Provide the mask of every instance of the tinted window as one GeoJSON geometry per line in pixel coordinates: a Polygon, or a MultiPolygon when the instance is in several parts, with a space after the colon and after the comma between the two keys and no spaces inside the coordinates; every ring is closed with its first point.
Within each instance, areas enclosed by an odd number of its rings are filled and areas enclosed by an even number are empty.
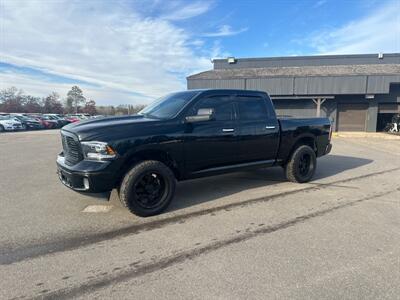
{"type": "Polygon", "coordinates": [[[265,104],[264,99],[257,97],[238,97],[238,103],[239,115],[241,120],[257,120],[264,119],[264,120],[268,118],[268,112],[265,104]]]}
{"type": "Polygon", "coordinates": [[[214,110],[214,119],[218,121],[228,121],[234,119],[234,106],[232,101],[230,97],[209,97],[211,98],[206,98],[199,101],[194,107],[191,111],[191,115],[196,115],[198,110],[204,108],[210,108],[214,110]]]}
{"type": "Polygon", "coordinates": [[[138,113],[150,118],[168,119],[174,117],[198,92],[179,92],[177,93],[170,94],[157,100],[146,107],[138,113]]]}

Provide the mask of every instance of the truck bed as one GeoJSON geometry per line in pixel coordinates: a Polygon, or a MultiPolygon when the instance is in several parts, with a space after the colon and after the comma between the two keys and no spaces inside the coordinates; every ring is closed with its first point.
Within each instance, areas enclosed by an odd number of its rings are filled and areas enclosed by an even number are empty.
{"type": "Polygon", "coordinates": [[[278,117],[278,121],[281,129],[279,149],[277,156],[277,161],[285,161],[289,157],[291,149],[293,148],[295,142],[301,139],[305,140],[309,139],[311,141],[315,136],[315,143],[314,147],[318,156],[324,155],[327,151],[326,147],[329,143],[330,137],[331,121],[327,118],[316,117],[314,118],[302,118],[282,117],[278,117]]]}

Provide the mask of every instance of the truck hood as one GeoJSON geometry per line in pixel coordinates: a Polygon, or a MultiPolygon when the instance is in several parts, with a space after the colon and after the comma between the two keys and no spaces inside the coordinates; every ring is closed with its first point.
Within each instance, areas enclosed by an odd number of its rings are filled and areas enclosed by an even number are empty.
{"type": "Polygon", "coordinates": [[[123,138],[126,133],[132,134],[139,133],[140,129],[160,122],[160,120],[148,118],[140,115],[130,115],[132,116],[108,117],[85,120],[68,124],[61,129],[76,134],[80,140],[93,140],[106,141],[111,137],[114,139],[123,138]],[[104,140],[106,136],[107,140],[104,140]]]}

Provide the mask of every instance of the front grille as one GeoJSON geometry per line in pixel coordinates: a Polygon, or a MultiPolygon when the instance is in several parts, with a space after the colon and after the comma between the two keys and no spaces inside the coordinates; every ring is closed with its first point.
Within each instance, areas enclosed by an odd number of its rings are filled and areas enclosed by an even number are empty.
{"type": "Polygon", "coordinates": [[[83,159],[82,151],[81,150],[79,141],[73,137],[65,134],[61,133],[63,149],[66,164],[71,165],[73,165],[77,163],[83,159]]]}

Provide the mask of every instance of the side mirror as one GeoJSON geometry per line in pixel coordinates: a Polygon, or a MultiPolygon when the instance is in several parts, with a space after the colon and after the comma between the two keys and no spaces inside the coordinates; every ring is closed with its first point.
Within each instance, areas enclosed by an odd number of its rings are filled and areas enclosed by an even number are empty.
{"type": "Polygon", "coordinates": [[[202,108],[197,111],[197,115],[191,116],[187,116],[185,119],[187,123],[192,123],[208,121],[213,120],[214,114],[214,109],[210,108],[202,108]]]}

